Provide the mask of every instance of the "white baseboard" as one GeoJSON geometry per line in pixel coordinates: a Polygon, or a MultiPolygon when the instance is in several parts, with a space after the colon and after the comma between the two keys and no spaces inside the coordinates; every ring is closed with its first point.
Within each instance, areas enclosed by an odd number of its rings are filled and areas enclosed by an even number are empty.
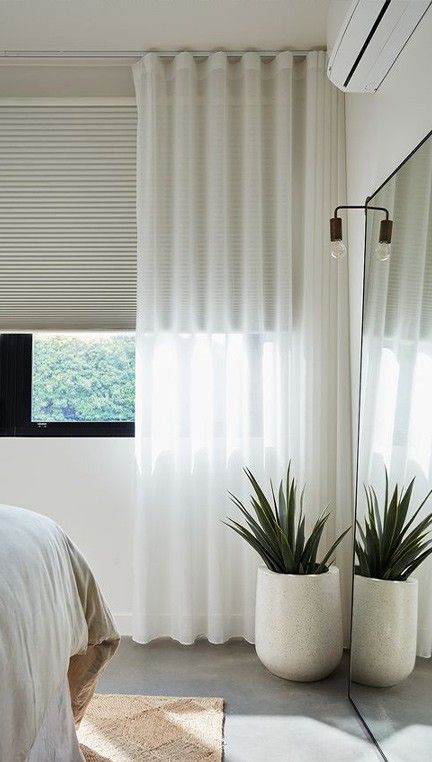
{"type": "Polygon", "coordinates": [[[132,633],[132,612],[123,612],[119,613],[112,613],[116,624],[119,631],[122,636],[130,636],[132,633]]]}

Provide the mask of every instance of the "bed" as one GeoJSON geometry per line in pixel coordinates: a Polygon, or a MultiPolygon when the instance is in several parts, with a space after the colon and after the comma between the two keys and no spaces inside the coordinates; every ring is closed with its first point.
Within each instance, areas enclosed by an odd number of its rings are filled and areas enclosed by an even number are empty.
{"type": "Polygon", "coordinates": [[[46,517],[18,507],[0,505],[0,761],[5,762],[77,762],[83,760],[75,731],[93,694],[98,676],[114,653],[119,643],[119,635],[92,573],[82,555],[58,525],[46,517]]]}

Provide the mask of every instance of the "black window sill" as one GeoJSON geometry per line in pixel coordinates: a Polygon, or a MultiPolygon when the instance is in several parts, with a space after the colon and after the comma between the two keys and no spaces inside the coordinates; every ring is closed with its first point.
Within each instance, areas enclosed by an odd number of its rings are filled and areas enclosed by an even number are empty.
{"type": "Polygon", "coordinates": [[[50,423],[42,424],[32,423],[25,426],[17,427],[9,432],[0,429],[0,436],[31,437],[56,437],[60,438],[71,437],[87,437],[104,438],[118,437],[122,438],[127,437],[131,438],[134,437],[134,423],[81,423],[77,422],[71,424],[59,422],[55,423],[50,423]]]}

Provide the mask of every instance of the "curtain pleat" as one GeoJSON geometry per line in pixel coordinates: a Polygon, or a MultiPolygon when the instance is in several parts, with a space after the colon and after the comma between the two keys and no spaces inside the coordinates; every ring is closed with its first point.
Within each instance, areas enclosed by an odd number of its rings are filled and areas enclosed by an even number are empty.
{"type": "MultiPolygon", "coordinates": [[[[328,252],[328,220],[331,208],[345,196],[343,96],[326,79],[324,53],[313,52],[299,62],[288,51],[265,63],[257,53],[246,53],[235,63],[219,52],[200,62],[184,52],[169,61],[148,53],[134,68],[138,110],[138,209],[137,381],[136,430],[137,493],[134,638],[141,643],[166,635],[188,644],[201,635],[216,643],[238,636],[253,641],[256,556],[222,521],[227,514],[239,518],[228,498],[228,490],[247,500],[248,486],[242,469],[248,465],[262,482],[283,477],[290,457],[300,482],[307,481],[306,506],[311,522],[328,502],[336,509],[325,539],[329,544],[338,530],[351,524],[350,417],[346,263],[331,262],[328,252]]],[[[348,580],[350,573],[349,542],[338,559],[348,580]]]]}

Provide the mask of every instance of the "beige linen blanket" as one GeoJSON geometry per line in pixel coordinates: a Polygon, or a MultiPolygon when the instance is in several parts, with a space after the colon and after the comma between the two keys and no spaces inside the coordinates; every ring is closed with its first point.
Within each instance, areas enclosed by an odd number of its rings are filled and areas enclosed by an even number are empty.
{"type": "Polygon", "coordinates": [[[35,740],[49,705],[67,675],[69,680],[72,708],[75,721],[79,722],[94,691],[97,675],[118,647],[119,637],[111,616],[86,561],[61,528],[48,518],[20,508],[0,505],[0,761],[5,762],[20,762],[26,758],[35,740]]]}

